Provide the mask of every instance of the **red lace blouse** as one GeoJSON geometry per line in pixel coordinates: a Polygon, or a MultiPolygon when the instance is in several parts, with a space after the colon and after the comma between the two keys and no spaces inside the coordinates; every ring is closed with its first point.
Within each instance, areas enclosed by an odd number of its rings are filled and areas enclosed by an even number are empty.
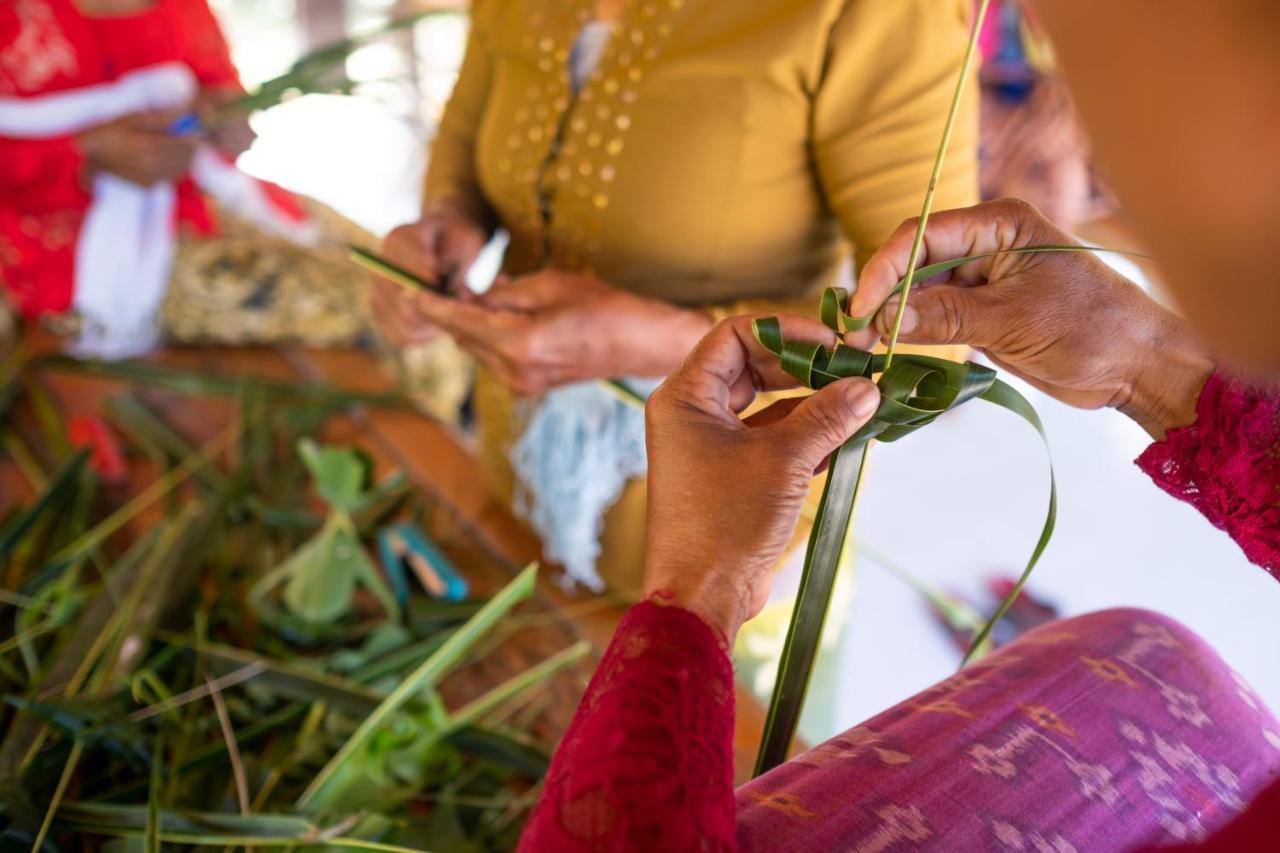
{"type": "MultiPolygon", "coordinates": [[[[78,11],[72,0],[14,0],[0,4],[0,98],[30,98],[109,81],[128,71],[168,61],[181,61],[189,66],[202,86],[213,88],[241,86],[226,43],[206,0],[160,0],[143,12],[108,18],[89,18],[78,11]]],[[[82,158],[72,137],[31,140],[0,137],[0,281],[25,317],[64,310],[70,305],[74,278],[75,245],[91,197],[81,177],[82,158]]],[[[211,213],[189,180],[179,185],[178,219],[202,233],[212,229],[211,213]]]]}
{"type": "MultiPolygon", "coordinates": [[[[708,626],[688,611],[647,602],[632,607],[622,620],[549,769],[541,799],[533,811],[521,841],[521,851],[652,850],[735,850],[734,801],[732,778],[733,679],[730,660],[708,626]]],[[[1232,536],[1252,561],[1276,575],[1280,562],[1280,393],[1265,392],[1218,374],[1209,380],[1199,400],[1197,422],[1148,447],[1137,462],[1168,493],[1193,504],[1209,521],[1232,536]]],[[[1280,838],[1280,786],[1270,787],[1241,817],[1196,849],[1226,851],[1264,849],[1264,842],[1280,838]]]]}

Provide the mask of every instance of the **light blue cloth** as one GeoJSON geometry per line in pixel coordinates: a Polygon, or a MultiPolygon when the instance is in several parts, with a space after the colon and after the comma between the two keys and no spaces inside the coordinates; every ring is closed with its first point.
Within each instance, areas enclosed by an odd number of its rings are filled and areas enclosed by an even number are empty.
{"type": "MultiPolygon", "coordinates": [[[[605,586],[596,569],[605,512],[617,501],[628,480],[647,474],[643,409],[623,401],[594,381],[557,388],[536,402],[526,428],[510,452],[510,460],[517,479],[514,501],[515,511],[539,533],[546,558],[565,566],[565,587],[580,583],[597,592],[605,586]]],[[[661,383],[658,379],[626,380],[627,386],[645,398],[661,383]]]]}

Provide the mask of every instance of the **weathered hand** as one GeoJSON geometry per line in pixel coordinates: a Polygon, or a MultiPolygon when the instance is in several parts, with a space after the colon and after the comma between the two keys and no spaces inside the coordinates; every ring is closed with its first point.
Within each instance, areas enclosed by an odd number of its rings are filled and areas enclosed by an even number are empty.
{"type": "MultiPolygon", "coordinates": [[[[644,591],[648,597],[692,610],[731,643],[740,625],[759,611],[767,597],[773,569],[793,534],[811,479],[830,454],[874,414],[880,399],[875,385],[864,379],[842,379],[807,397],[784,399],[744,421],[738,417],[759,391],[790,389],[798,384],[753,337],[750,318],[740,317],[720,322],[651,397],[646,408],[649,506],[644,591]]],[[[817,321],[787,316],[781,318],[784,336],[833,346],[835,334],[817,321]]]]}
{"type": "MultiPolygon", "coordinates": [[[[1052,252],[998,255],[974,261],[911,290],[899,337],[904,342],[931,344],[964,343],[980,349],[995,362],[1063,402],[1082,408],[1116,407],[1126,412],[1158,438],[1167,429],[1194,421],[1195,401],[1214,364],[1183,322],[1089,252],[1052,252]]],[[[1028,204],[1013,199],[935,214],[929,221],[919,266],[962,256],[1027,246],[1075,243],[1028,204]]],[[[917,221],[904,223],[864,267],[849,312],[860,317],[875,309],[905,273],[917,221]]],[[[877,315],[874,330],[849,335],[849,343],[866,347],[877,334],[888,337],[900,302],[895,296],[877,315]]]]}
{"type": "Polygon", "coordinates": [[[184,110],[160,110],[134,114],[83,132],[76,139],[90,170],[108,172],[142,186],[174,181],[182,177],[189,169],[196,145],[196,139],[170,135],[169,128],[183,114],[184,110]]]}
{"type": "MultiPolygon", "coordinates": [[[[447,206],[438,206],[428,211],[420,220],[394,228],[384,239],[380,252],[389,260],[428,281],[440,281],[461,298],[470,297],[464,281],[465,275],[489,238],[483,228],[462,214],[447,206]]],[[[400,347],[429,341],[440,333],[440,328],[418,309],[414,295],[395,283],[374,275],[371,299],[373,317],[382,333],[392,345],[400,347]]]]}
{"type": "Polygon", "coordinates": [[[537,395],[563,384],[592,379],[628,376],[662,376],[674,369],[712,323],[703,314],[625,292],[589,276],[547,271],[500,281],[474,303],[461,303],[427,293],[413,294],[415,309],[445,330],[519,395],[537,395]]]}

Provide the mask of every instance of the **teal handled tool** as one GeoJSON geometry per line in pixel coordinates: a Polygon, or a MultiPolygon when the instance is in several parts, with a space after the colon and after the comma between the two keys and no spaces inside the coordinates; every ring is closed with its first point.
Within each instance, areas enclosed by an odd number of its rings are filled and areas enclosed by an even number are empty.
{"type": "Polygon", "coordinates": [[[378,536],[379,553],[396,597],[402,606],[407,604],[410,593],[406,569],[410,570],[431,598],[460,602],[468,596],[468,585],[448,559],[426,536],[419,527],[410,523],[400,523],[382,529],[378,536]]]}

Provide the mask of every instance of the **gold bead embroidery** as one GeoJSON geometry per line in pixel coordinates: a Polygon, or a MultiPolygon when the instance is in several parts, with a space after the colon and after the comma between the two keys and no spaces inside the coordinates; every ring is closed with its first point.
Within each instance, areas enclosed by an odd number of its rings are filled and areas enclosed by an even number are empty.
{"type": "Polygon", "coordinates": [[[640,102],[638,86],[644,79],[648,64],[659,56],[662,42],[673,32],[668,15],[684,8],[687,0],[634,0],[598,71],[576,96],[568,90],[567,65],[571,55],[572,31],[593,18],[594,3],[583,0],[568,3],[539,3],[539,9],[527,15],[531,31],[524,36],[527,61],[536,65],[538,86],[530,87],[528,103],[515,116],[516,132],[506,141],[513,154],[499,159],[499,171],[517,173],[533,192],[523,195],[517,222],[529,217],[527,238],[538,244],[547,243],[553,259],[579,269],[586,265],[583,251],[600,252],[603,213],[610,205],[609,191],[617,178],[617,160],[635,116],[630,107],[640,102]],[[555,208],[566,201],[570,206],[563,212],[555,208]]]}

